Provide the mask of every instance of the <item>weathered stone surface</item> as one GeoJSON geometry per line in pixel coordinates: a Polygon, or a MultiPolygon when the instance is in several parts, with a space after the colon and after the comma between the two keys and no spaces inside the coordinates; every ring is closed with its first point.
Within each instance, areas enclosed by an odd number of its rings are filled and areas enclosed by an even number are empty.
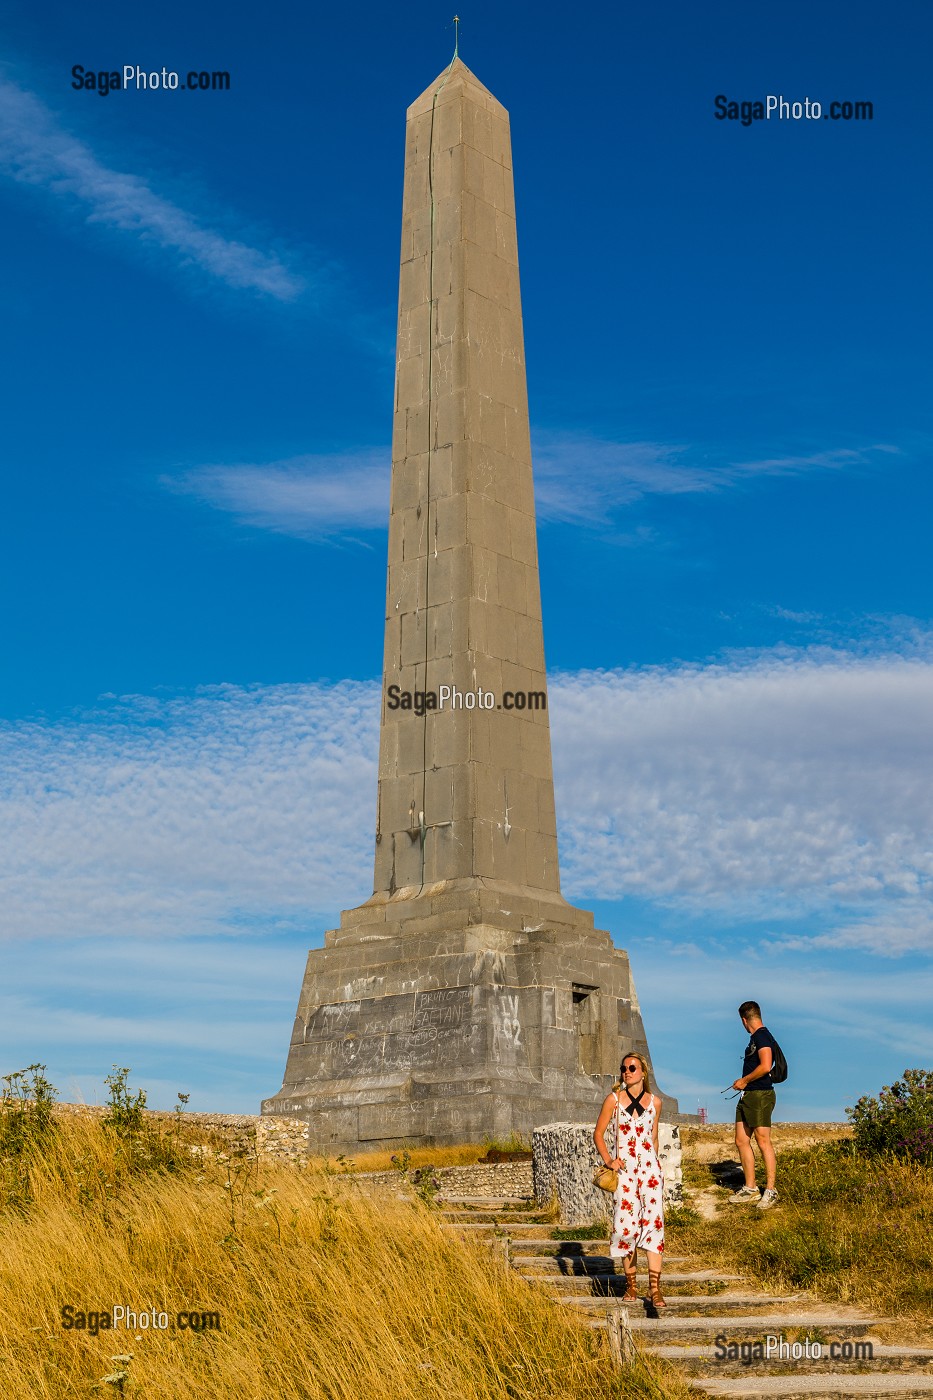
{"type": "MultiPolygon", "coordinates": [[[[591,1123],[554,1122],[535,1129],[532,1140],[534,1193],[539,1202],[546,1203],[555,1197],[559,1205],[562,1223],[569,1226],[582,1225],[611,1218],[612,1195],[592,1185],[592,1175],[600,1160],[593,1141],[594,1114],[591,1123]]],[[[659,1124],[659,1154],[664,1184],[663,1196],[665,1205],[680,1205],[683,1201],[682,1153],[678,1125],[663,1122],[659,1124]]]]}

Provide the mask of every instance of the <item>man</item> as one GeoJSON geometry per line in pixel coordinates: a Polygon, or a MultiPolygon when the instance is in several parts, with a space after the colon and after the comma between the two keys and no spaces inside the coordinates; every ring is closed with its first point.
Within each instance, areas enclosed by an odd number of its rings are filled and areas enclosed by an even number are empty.
{"type": "Polygon", "coordinates": [[[753,1001],[745,1001],[739,1008],[740,1018],[750,1037],[745,1053],[742,1076],[733,1082],[733,1088],[742,1091],[736,1110],[736,1130],[735,1139],[745,1178],[745,1186],[729,1198],[731,1203],[746,1203],[754,1201],[759,1209],[769,1209],[779,1198],[775,1188],[776,1161],[771,1139],[771,1120],[775,1102],[775,1094],[770,1074],[774,1061],[775,1041],[763,1024],[759,1005],[753,1001]],[[766,1169],[766,1188],[760,1195],[756,1182],[755,1163],[752,1138],[757,1142],[766,1169]]]}

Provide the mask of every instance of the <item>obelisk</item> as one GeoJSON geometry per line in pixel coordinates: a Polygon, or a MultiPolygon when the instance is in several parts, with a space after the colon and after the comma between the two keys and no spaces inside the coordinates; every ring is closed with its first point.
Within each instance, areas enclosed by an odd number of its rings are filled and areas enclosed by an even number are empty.
{"type": "Polygon", "coordinates": [[[404,1142],[453,1142],[519,1133],[556,1118],[593,1118],[623,1049],[648,1050],[626,955],[560,894],[508,113],[457,57],[407,112],[374,895],[327,933],[323,950],[310,951],[281,1092],[263,1103],[264,1111],[307,1118],[316,1149],[342,1150],[404,1142]]]}

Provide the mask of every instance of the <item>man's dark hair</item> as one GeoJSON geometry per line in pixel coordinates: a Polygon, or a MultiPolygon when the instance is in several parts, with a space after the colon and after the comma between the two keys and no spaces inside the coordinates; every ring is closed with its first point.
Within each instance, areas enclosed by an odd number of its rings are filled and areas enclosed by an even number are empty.
{"type": "Polygon", "coordinates": [[[759,1004],[754,1001],[747,1001],[742,1003],[738,1009],[739,1015],[744,1019],[751,1017],[756,1017],[761,1020],[761,1010],[759,1004]]]}

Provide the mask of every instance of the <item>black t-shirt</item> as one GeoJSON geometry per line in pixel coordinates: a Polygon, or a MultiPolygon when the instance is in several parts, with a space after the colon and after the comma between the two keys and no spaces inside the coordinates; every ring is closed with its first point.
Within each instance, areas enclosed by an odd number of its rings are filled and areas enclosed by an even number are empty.
{"type": "MultiPolygon", "coordinates": [[[[759,1050],[766,1048],[770,1048],[772,1052],[772,1064],[774,1058],[775,1040],[763,1025],[751,1033],[749,1044],[745,1051],[742,1074],[743,1079],[759,1067],[759,1050]]],[[[746,1088],[746,1092],[757,1090],[769,1090],[773,1088],[770,1073],[754,1079],[746,1088]]]]}

